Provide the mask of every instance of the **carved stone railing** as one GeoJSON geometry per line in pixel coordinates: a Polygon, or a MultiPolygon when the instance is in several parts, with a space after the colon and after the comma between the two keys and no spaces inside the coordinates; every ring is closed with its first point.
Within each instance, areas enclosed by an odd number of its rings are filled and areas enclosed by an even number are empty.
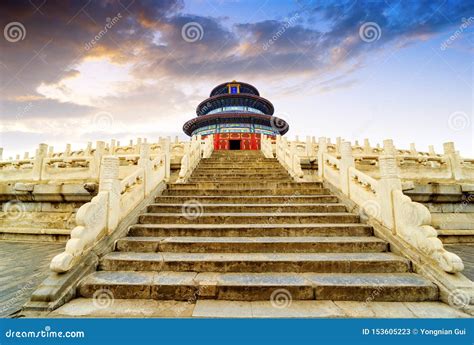
{"type": "Polygon", "coordinates": [[[263,155],[267,158],[274,158],[272,141],[271,137],[266,135],[262,135],[261,138],[261,151],[263,155]]]}
{"type": "MultiPolygon", "coordinates": [[[[132,140],[129,145],[120,146],[120,142],[113,140],[108,144],[102,141],[97,141],[94,149],[89,141],[85,149],[73,151],[68,143],[64,152],[54,152],[54,148],[45,144],[40,144],[33,158],[26,152],[23,159],[18,156],[14,159],[2,160],[3,149],[0,147],[0,181],[10,182],[17,181],[27,182],[34,181],[43,181],[47,182],[80,180],[85,181],[98,181],[102,156],[108,155],[119,156],[121,169],[120,176],[125,177],[137,166],[142,144],[147,143],[146,139],[138,138],[135,144],[132,140]]],[[[171,159],[177,160],[178,165],[184,153],[185,142],[179,142],[176,137],[174,143],[168,138],[159,138],[158,142],[150,143],[150,152],[152,156],[171,151],[171,159]]]]}
{"type": "Polygon", "coordinates": [[[185,183],[192,173],[198,164],[201,158],[209,158],[212,154],[214,147],[213,138],[212,134],[203,139],[200,135],[192,137],[190,142],[185,144],[184,154],[181,161],[181,168],[179,173],[179,177],[176,183],[185,183]]]}
{"type": "Polygon", "coordinates": [[[276,157],[280,163],[296,181],[302,181],[304,174],[301,167],[300,157],[298,155],[296,151],[296,143],[288,144],[288,140],[284,137],[277,135],[276,138],[276,157]]]}
{"type": "Polygon", "coordinates": [[[166,182],[170,175],[170,161],[169,144],[166,151],[154,157],[150,153],[149,144],[143,143],[141,147],[138,168],[124,179],[119,180],[119,158],[115,156],[104,156],[102,160],[98,195],[89,202],[80,207],[76,215],[76,226],[71,233],[71,239],[67,242],[65,251],[54,257],[50,265],[51,270],[55,272],[68,272],[83,257],[87,254],[100,239],[112,233],[117,227],[120,221],[124,218],[162,182],[166,182]]]}
{"type": "MultiPolygon", "coordinates": [[[[462,158],[456,150],[452,141],[444,144],[444,153],[436,153],[432,144],[427,152],[417,150],[414,143],[410,144],[410,149],[398,149],[394,147],[394,153],[397,158],[397,164],[399,168],[399,175],[404,180],[410,180],[453,181],[470,183],[474,182],[474,159],[462,158]]],[[[321,142],[316,143],[315,137],[307,136],[305,141],[300,140],[297,135],[295,140],[288,140],[289,145],[294,145],[298,156],[312,161],[316,156],[319,157],[319,152],[325,152],[330,153],[337,158],[341,158],[341,149],[343,140],[339,136],[332,144],[328,138],[320,138],[325,140],[324,147],[321,146],[321,142]]],[[[364,139],[364,143],[360,146],[357,140],[351,148],[355,163],[359,170],[366,172],[375,178],[379,178],[378,171],[378,161],[380,156],[384,155],[384,149],[378,143],[375,147],[370,144],[368,139],[364,139]]]]}
{"type": "Polygon", "coordinates": [[[386,141],[384,145],[385,155],[379,157],[380,180],[377,180],[358,170],[354,166],[354,159],[349,141],[341,144],[341,158],[337,159],[329,153],[320,152],[322,165],[319,167],[321,176],[359,206],[366,215],[375,219],[392,231],[393,235],[402,239],[410,246],[431,258],[442,270],[451,273],[461,272],[464,267],[461,259],[456,255],[445,250],[442,243],[437,237],[437,232],[431,225],[431,216],[429,211],[424,205],[414,202],[407,196],[403,195],[401,180],[399,176],[395,153],[391,141],[386,141]]]}

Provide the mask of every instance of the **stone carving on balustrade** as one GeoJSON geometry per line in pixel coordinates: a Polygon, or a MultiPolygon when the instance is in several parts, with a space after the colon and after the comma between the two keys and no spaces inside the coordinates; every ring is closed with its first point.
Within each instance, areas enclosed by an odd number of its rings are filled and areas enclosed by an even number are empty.
{"type": "Polygon", "coordinates": [[[339,161],[336,159],[332,159],[332,157],[328,156],[327,155],[324,162],[326,166],[334,170],[338,171],[340,170],[339,165],[339,161]]]}
{"type": "Polygon", "coordinates": [[[161,183],[166,182],[170,174],[169,142],[165,142],[163,147],[165,152],[156,157],[151,156],[149,144],[145,143],[140,145],[140,154],[137,169],[121,181],[119,179],[119,157],[110,155],[102,158],[99,186],[99,192],[90,202],[80,206],[76,216],[76,226],[71,233],[71,238],[66,245],[65,251],[54,258],[50,266],[54,272],[65,272],[69,270],[103,237],[111,233],[117,228],[119,221],[127,215],[152,191],[161,183]]]}
{"type": "Polygon", "coordinates": [[[424,205],[414,202],[400,190],[393,190],[394,213],[396,234],[401,237],[411,244],[418,248],[437,262],[442,269],[447,272],[454,273],[462,271],[464,267],[462,260],[456,254],[446,251],[441,241],[438,237],[437,231],[431,225],[431,215],[428,209],[424,205]]]}
{"type": "Polygon", "coordinates": [[[125,156],[121,156],[119,157],[121,166],[131,166],[138,165],[139,155],[127,155],[125,156]]]}
{"type": "Polygon", "coordinates": [[[357,185],[364,190],[371,193],[375,196],[376,194],[376,180],[375,180],[364,174],[357,174],[355,171],[351,169],[351,172],[350,177],[352,182],[357,185]]]}
{"type": "Polygon", "coordinates": [[[183,155],[184,153],[184,148],[185,150],[184,144],[174,144],[173,146],[172,144],[171,151],[172,155],[183,155]]]}
{"type": "MultiPolygon", "coordinates": [[[[442,243],[437,237],[437,232],[431,225],[431,216],[429,211],[424,205],[414,202],[407,196],[403,194],[400,176],[400,169],[397,163],[396,151],[391,140],[385,140],[384,145],[384,153],[378,157],[380,179],[378,180],[356,169],[352,164],[353,160],[352,151],[348,142],[340,143],[341,158],[339,159],[328,153],[320,152],[323,165],[321,167],[322,177],[339,189],[360,207],[366,213],[390,229],[393,235],[401,238],[416,249],[429,257],[443,270],[450,273],[460,272],[463,268],[462,260],[455,254],[446,251],[442,243]]],[[[320,139],[320,147],[325,147],[325,139],[320,139]]]]}
{"type": "Polygon", "coordinates": [[[76,222],[77,226],[71,231],[71,237],[68,241],[64,252],[54,257],[50,265],[51,270],[58,272],[64,272],[70,270],[85,251],[91,248],[95,242],[106,234],[107,214],[107,206],[108,192],[100,192],[90,202],[82,206],[78,211],[76,215],[76,222]]]}
{"type": "Polygon", "coordinates": [[[33,160],[17,160],[19,161],[14,161],[0,162],[0,170],[9,171],[21,170],[32,169],[33,167],[33,160]]]}
{"type": "Polygon", "coordinates": [[[122,185],[120,193],[122,195],[129,192],[134,188],[142,184],[144,178],[145,177],[141,176],[140,172],[136,172],[135,175],[130,178],[127,178],[122,185]]]}
{"type": "Polygon", "coordinates": [[[59,169],[70,168],[89,168],[90,166],[90,158],[76,159],[66,158],[64,159],[49,159],[45,162],[45,166],[49,168],[59,169]]]}
{"type": "Polygon", "coordinates": [[[118,147],[115,149],[115,153],[116,155],[123,154],[131,154],[135,153],[135,148],[131,146],[127,147],[118,147]]]}
{"type": "Polygon", "coordinates": [[[176,183],[185,183],[196,167],[202,157],[209,158],[213,151],[214,147],[213,141],[213,137],[214,136],[210,135],[203,139],[201,135],[197,135],[192,137],[190,142],[185,144],[184,153],[183,157],[181,159],[181,166],[178,177],[176,183]]]}

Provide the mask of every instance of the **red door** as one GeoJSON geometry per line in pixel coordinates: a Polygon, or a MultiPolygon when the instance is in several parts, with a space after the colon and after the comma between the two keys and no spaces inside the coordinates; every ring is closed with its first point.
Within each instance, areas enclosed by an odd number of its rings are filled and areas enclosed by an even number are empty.
{"type": "Polygon", "coordinates": [[[240,140],[240,150],[260,150],[260,145],[261,135],[254,133],[219,133],[214,135],[214,150],[230,150],[230,145],[229,140],[240,140]]]}

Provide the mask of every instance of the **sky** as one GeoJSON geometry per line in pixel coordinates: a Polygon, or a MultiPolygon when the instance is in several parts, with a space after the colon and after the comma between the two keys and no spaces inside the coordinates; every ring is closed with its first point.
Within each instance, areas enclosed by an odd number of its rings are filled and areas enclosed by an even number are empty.
{"type": "Polygon", "coordinates": [[[407,148],[413,141],[419,150],[427,150],[428,145],[434,145],[437,152],[442,152],[443,142],[454,141],[462,156],[474,158],[473,78],[474,34],[474,2],[457,0],[345,1],[287,0],[174,0],[142,1],[138,0],[52,1],[47,0],[15,1],[2,0],[0,4],[0,27],[4,30],[0,42],[0,146],[4,148],[4,158],[33,150],[42,142],[63,150],[68,142],[75,148],[85,147],[88,141],[117,139],[123,142],[139,137],[155,140],[160,136],[186,136],[182,131],[183,123],[196,116],[195,107],[207,97],[214,86],[234,79],[254,85],[275,107],[275,115],[285,119],[290,125],[289,137],[322,136],[362,142],[366,137],[374,144],[390,137],[398,147],[407,148]]]}

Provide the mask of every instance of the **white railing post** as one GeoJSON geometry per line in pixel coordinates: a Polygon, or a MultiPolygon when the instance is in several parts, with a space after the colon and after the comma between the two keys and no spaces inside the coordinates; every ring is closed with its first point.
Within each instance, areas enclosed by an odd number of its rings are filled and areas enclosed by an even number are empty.
{"type": "Polygon", "coordinates": [[[436,153],[433,145],[429,145],[429,155],[434,156],[436,156],[436,153]]]}
{"type": "Polygon", "coordinates": [[[318,175],[321,179],[324,175],[324,155],[327,151],[327,140],[324,136],[319,138],[318,157],[318,175]]]}
{"type": "Polygon", "coordinates": [[[85,150],[85,156],[90,156],[92,151],[92,142],[88,142],[85,150]]]}
{"type": "Polygon", "coordinates": [[[91,173],[92,177],[97,178],[99,178],[100,172],[100,167],[104,153],[105,149],[105,142],[101,141],[97,141],[96,143],[96,147],[94,152],[91,167],[91,173]]]}
{"type": "Polygon", "coordinates": [[[63,158],[66,158],[70,156],[71,154],[71,145],[69,142],[67,145],[66,143],[66,148],[63,154],[63,158]]]}
{"type": "Polygon", "coordinates": [[[150,153],[150,144],[146,143],[142,143],[140,149],[140,154],[138,164],[139,168],[142,168],[144,172],[144,195],[147,196],[153,189],[152,179],[150,175],[151,174],[152,174],[151,166],[150,153]]]}
{"type": "Polygon", "coordinates": [[[169,181],[170,176],[171,172],[170,168],[171,164],[171,139],[167,138],[164,142],[162,146],[162,154],[164,155],[165,163],[165,181],[169,181]]]}
{"type": "Polygon", "coordinates": [[[272,142],[270,137],[264,134],[262,134],[261,139],[261,150],[263,155],[267,158],[274,158],[273,153],[272,142]]]}
{"type": "Polygon", "coordinates": [[[349,185],[350,181],[349,180],[349,168],[355,167],[354,156],[353,158],[351,143],[347,141],[343,141],[341,144],[341,149],[340,172],[340,186],[342,191],[345,195],[349,195],[349,189],[350,191],[349,185]]]}
{"type": "Polygon", "coordinates": [[[444,151],[444,155],[449,162],[451,170],[451,176],[454,180],[458,181],[463,179],[462,169],[461,164],[461,160],[458,153],[456,152],[455,147],[453,142],[448,142],[443,144],[444,151]]]}
{"type": "Polygon", "coordinates": [[[337,137],[336,140],[335,148],[336,152],[336,155],[339,155],[340,153],[341,146],[342,140],[342,138],[341,137],[337,137]]]}
{"type": "Polygon", "coordinates": [[[369,140],[370,139],[366,138],[364,140],[364,145],[363,152],[366,154],[371,154],[372,152],[369,140]]]}
{"type": "Polygon", "coordinates": [[[108,192],[107,213],[107,228],[109,234],[117,227],[120,217],[120,192],[121,192],[119,176],[119,158],[112,156],[104,156],[102,159],[99,184],[99,192],[108,192]]]}
{"type": "Polygon", "coordinates": [[[378,185],[377,196],[380,209],[380,216],[382,223],[395,232],[393,213],[393,205],[392,192],[395,190],[402,190],[402,186],[401,181],[398,175],[398,170],[397,166],[394,146],[392,140],[384,140],[384,151],[383,155],[379,156],[379,161],[380,179],[378,185]]]}
{"type": "Polygon", "coordinates": [[[306,136],[306,144],[305,146],[306,156],[311,157],[313,154],[313,146],[311,141],[311,137],[310,136],[306,136]]]}
{"type": "Polygon", "coordinates": [[[36,152],[33,165],[32,178],[33,180],[37,181],[41,180],[41,174],[42,176],[44,157],[45,159],[47,155],[48,145],[46,144],[40,144],[36,152]]]}

